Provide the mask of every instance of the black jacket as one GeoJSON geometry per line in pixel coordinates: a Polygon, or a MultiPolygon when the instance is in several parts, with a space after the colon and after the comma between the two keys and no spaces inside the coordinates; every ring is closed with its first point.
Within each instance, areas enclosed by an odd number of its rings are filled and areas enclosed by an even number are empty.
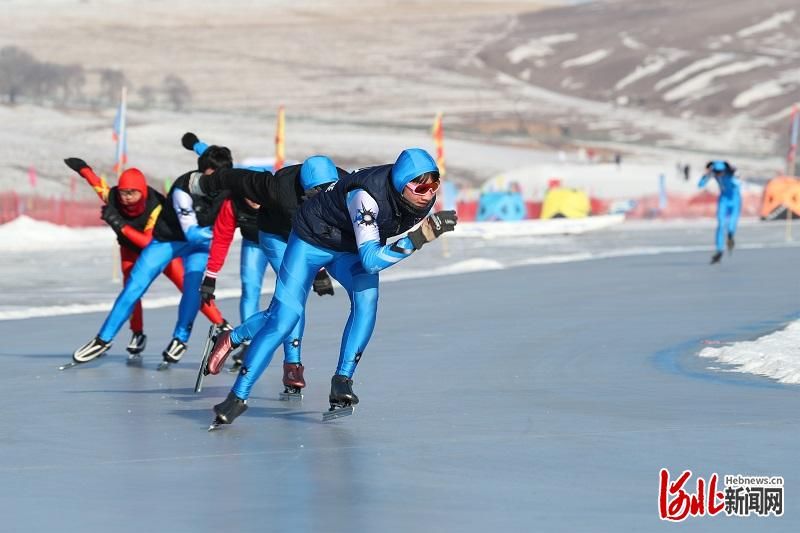
{"type": "MultiPolygon", "coordinates": [[[[207,194],[215,194],[221,191],[231,190],[233,198],[247,198],[261,205],[256,220],[259,231],[276,235],[287,241],[292,227],[293,218],[299,206],[305,199],[304,192],[300,183],[300,164],[282,168],[274,174],[268,171],[257,171],[239,168],[218,170],[212,174],[201,178],[200,183],[203,192],[207,194]]],[[[349,175],[346,171],[337,167],[340,178],[349,175]]]]}
{"type": "MultiPolygon", "coordinates": [[[[116,209],[126,224],[141,232],[144,232],[153,210],[162,205],[165,200],[164,195],[149,186],[147,188],[147,198],[144,211],[139,216],[133,217],[126,216],[119,201],[117,191],[119,187],[115,186],[110,189],[107,199],[110,205],[116,209]]],[[[117,236],[117,240],[119,244],[134,251],[141,251],[140,247],[132,242],[120,232],[116,232],[117,236]]]]}
{"type": "Polygon", "coordinates": [[[162,210],[154,229],[153,237],[160,241],[185,241],[186,238],[180,225],[173,203],[173,194],[176,189],[181,189],[192,197],[194,210],[199,226],[204,227],[213,225],[222,203],[229,195],[225,192],[220,192],[208,196],[190,195],[188,185],[189,177],[194,171],[190,171],[176,179],[169,192],[164,202],[162,210]]]}
{"type": "Polygon", "coordinates": [[[347,204],[348,192],[357,189],[363,189],[372,196],[378,205],[378,216],[376,221],[379,230],[380,244],[385,245],[388,238],[404,233],[420,221],[429,211],[430,205],[420,210],[403,201],[401,194],[394,189],[391,180],[392,164],[362,169],[341,179],[332,187],[318,194],[302,205],[297,214],[294,225],[294,232],[305,241],[330,250],[357,253],[357,244],[347,204]]]}

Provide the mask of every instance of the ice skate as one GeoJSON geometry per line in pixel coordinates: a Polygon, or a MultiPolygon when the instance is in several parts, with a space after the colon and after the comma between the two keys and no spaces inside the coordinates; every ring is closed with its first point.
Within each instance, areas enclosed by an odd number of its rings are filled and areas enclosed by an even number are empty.
{"type": "Polygon", "coordinates": [[[167,370],[170,366],[172,364],[178,363],[188,348],[185,343],[176,338],[173,338],[167,347],[162,353],[163,360],[156,369],[159,371],[167,370]]]}
{"type": "Polygon", "coordinates": [[[147,341],[147,336],[142,332],[133,332],[131,339],[127,345],[126,350],[131,354],[139,354],[144,351],[147,341]]]}
{"type": "Polygon", "coordinates": [[[735,246],[734,235],[729,233],[727,237],[726,246],[727,244],[727,250],[730,256],[731,253],[732,255],[735,246]]]}
{"type": "Polygon", "coordinates": [[[228,371],[231,373],[239,373],[243,364],[247,351],[249,347],[249,343],[243,343],[241,349],[233,353],[232,358],[232,364],[228,371]]]}
{"type": "Polygon", "coordinates": [[[712,257],[710,263],[711,264],[715,264],[720,262],[723,254],[721,251],[717,251],[712,257]]]}
{"type": "Polygon", "coordinates": [[[210,432],[222,425],[230,424],[239,416],[247,410],[247,401],[239,398],[231,391],[225,400],[221,403],[214,406],[214,411],[216,416],[209,428],[210,432]]]}
{"type": "Polygon", "coordinates": [[[330,408],[327,412],[323,413],[323,421],[329,421],[340,417],[352,415],[354,411],[354,405],[359,403],[359,397],[353,392],[352,387],[353,381],[346,376],[336,374],[332,377],[331,384],[331,389],[329,397],[330,408]]]}
{"type": "Polygon", "coordinates": [[[128,356],[126,361],[126,365],[131,366],[141,366],[143,362],[143,358],[141,353],[133,353],[128,356]]]}
{"type": "Polygon", "coordinates": [[[93,360],[103,355],[111,348],[112,344],[109,342],[102,341],[99,337],[96,337],[74,352],[72,361],[58,368],[60,370],[64,370],[93,360]]]}
{"type": "Polygon", "coordinates": [[[305,387],[305,381],[303,376],[304,366],[300,363],[283,363],[283,382],[285,389],[279,396],[280,400],[289,401],[300,401],[303,397],[301,390],[305,387]]]}
{"type": "Polygon", "coordinates": [[[218,326],[212,324],[209,329],[208,337],[206,341],[201,359],[201,363],[196,380],[195,389],[195,393],[201,392],[204,377],[208,374],[207,367],[208,360],[213,346],[219,333],[218,326]]]}
{"type": "Polygon", "coordinates": [[[211,374],[215,375],[219,373],[223,366],[226,359],[235,348],[239,346],[231,341],[231,331],[222,331],[217,337],[210,354],[206,367],[207,374],[211,374]]]}

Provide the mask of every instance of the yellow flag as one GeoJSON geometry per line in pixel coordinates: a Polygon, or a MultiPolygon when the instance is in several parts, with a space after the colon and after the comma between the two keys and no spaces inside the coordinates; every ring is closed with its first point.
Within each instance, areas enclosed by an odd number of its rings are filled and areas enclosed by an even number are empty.
{"type": "Polygon", "coordinates": [[[275,156],[274,171],[279,170],[283,166],[285,159],[284,131],[285,125],[284,106],[279,106],[275,140],[275,156]]]}
{"type": "Polygon", "coordinates": [[[441,177],[445,177],[446,171],[443,142],[444,136],[442,122],[442,112],[438,112],[435,119],[432,129],[432,134],[436,149],[436,163],[441,177]]]}

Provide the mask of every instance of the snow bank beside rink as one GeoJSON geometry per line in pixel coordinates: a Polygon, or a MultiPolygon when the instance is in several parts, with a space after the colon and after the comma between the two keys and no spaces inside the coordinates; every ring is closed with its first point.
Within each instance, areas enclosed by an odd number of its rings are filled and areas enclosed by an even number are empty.
{"type": "Polygon", "coordinates": [[[604,215],[573,219],[566,218],[546,219],[530,219],[515,221],[465,222],[458,223],[456,231],[446,235],[447,238],[476,238],[491,239],[505,237],[545,236],[578,234],[621,224],[625,219],[624,215],[604,215]]]}
{"type": "Polygon", "coordinates": [[[106,248],[114,243],[115,239],[113,231],[106,227],[78,228],[72,228],[35,220],[26,216],[21,216],[9,222],[0,226],[0,252],[40,251],[85,248],[106,248]]]}
{"type": "Polygon", "coordinates": [[[782,383],[791,384],[800,384],[800,320],[790,324],[784,329],[751,341],[737,342],[727,346],[705,348],[699,353],[700,357],[709,358],[730,366],[727,371],[749,373],[774,379],[782,383]]]}

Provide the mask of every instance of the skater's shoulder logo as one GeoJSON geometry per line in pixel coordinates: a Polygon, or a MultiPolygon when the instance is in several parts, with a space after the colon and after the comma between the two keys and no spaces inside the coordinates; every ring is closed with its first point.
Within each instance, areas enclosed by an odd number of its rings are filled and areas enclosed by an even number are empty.
{"type": "Polygon", "coordinates": [[[707,479],[698,476],[693,486],[691,482],[692,470],[686,470],[673,481],[667,469],[661,469],[659,476],[658,512],[661,520],[679,522],[689,517],[715,516],[723,512],[728,516],[783,516],[784,500],[784,479],[780,476],[727,475],[723,476],[724,490],[718,490],[719,476],[715,472],[707,479]]]}

